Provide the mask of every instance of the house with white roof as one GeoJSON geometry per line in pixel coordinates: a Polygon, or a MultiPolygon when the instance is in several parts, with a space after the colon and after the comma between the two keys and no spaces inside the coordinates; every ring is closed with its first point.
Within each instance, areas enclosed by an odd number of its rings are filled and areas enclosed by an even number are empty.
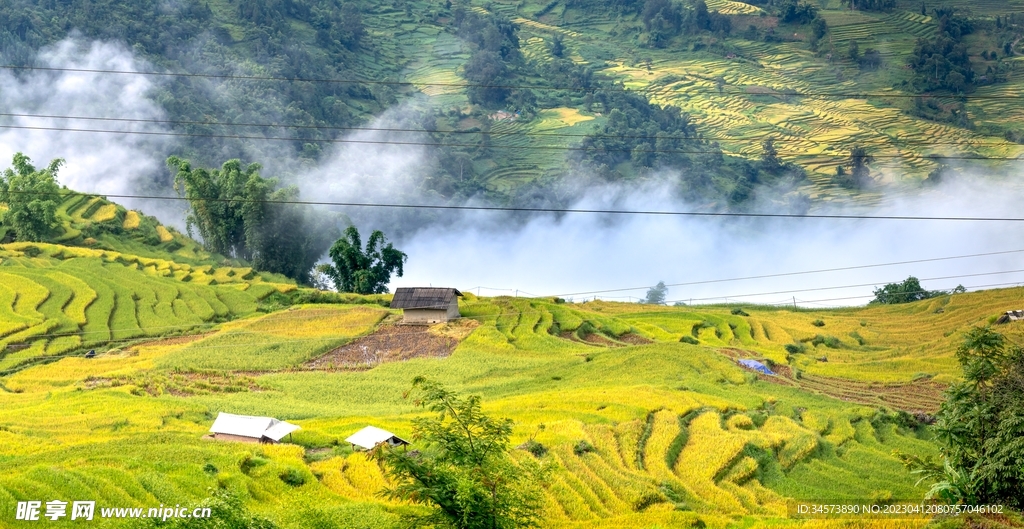
{"type": "Polygon", "coordinates": [[[267,443],[278,443],[281,439],[300,428],[299,426],[273,418],[253,416],[238,415],[220,412],[210,429],[211,437],[216,440],[267,443]]]}
{"type": "Polygon", "coordinates": [[[386,443],[392,447],[410,444],[409,443],[390,432],[373,426],[368,426],[348,437],[346,441],[353,445],[353,448],[359,448],[365,450],[371,450],[381,443],[386,443]]]}

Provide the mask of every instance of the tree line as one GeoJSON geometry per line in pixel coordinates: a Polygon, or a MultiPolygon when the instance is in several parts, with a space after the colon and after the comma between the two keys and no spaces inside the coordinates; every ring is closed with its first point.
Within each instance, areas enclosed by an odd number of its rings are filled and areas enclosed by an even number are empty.
{"type": "MultiPolygon", "coordinates": [[[[326,275],[338,291],[365,294],[385,294],[392,275],[403,276],[407,255],[395,248],[381,231],[372,231],[364,247],[357,227],[349,224],[342,233],[340,226],[348,222],[343,216],[301,205],[298,188],[291,186],[281,186],[277,180],[260,176],[261,165],[254,163],[244,165],[237,159],[229,160],[216,169],[197,167],[187,160],[172,155],[167,162],[174,172],[174,189],[188,201],[186,224],[189,236],[198,235],[206,251],[226,257],[247,261],[255,270],[282,274],[302,284],[312,284],[314,272],[326,275]],[[331,262],[316,266],[326,252],[331,262]]],[[[57,183],[58,172],[65,160],[55,159],[44,168],[36,168],[24,153],[15,153],[11,167],[0,173],[0,203],[6,207],[0,211],[0,227],[8,228],[8,237],[15,241],[57,242],[61,233],[57,211],[66,190],[57,183]]]]}

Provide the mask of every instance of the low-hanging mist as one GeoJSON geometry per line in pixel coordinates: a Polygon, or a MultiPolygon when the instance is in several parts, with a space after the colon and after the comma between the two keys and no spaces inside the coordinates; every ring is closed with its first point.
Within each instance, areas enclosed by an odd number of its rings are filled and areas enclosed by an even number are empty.
{"type": "MultiPolygon", "coordinates": [[[[409,259],[406,276],[393,281],[393,286],[451,285],[488,295],[559,295],[577,300],[597,298],[635,301],[644,296],[647,287],[661,280],[668,284],[686,283],[1024,249],[1018,222],[920,221],[914,220],[717,218],[652,215],[602,215],[594,214],[538,215],[510,230],[504,216],[482,213],[466,213],[461,222],[444,230],[423,230],[403,243],[409,259]],[[612,292],[597,291],[642,287],[612,292]]],[[[875,285],[900,281],[911,275],[921,278],[924,288],[949,290],[961,284],[969,289],[1024,281],[1024,252],[991,256],[769,278],[669,287],[669,302],[700,303],[745,302],[796,304],[803,306],[866,304],[875,285]],[[831,288],[844,285],[865,285],[848,288],[831,288]]],[[[849,211],[836,207],[815,208],[814,213],[873,215],[1015,217],[1024,191],[1005,182],[966,179],[891,199],[884,206],[849,211]]],[[[635,210],[691,211],[700,209],[671,199],[671,184],[661,183],[630,189],[626,186],[597,187],[578,200],[572,207],[635,210]]]]}

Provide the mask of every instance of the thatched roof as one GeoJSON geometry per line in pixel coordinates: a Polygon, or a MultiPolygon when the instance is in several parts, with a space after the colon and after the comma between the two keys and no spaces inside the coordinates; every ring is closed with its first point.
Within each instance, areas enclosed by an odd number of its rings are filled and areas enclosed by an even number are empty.
{"type": "Polygon", "coordinates": [[[390,306],[391,308],[410,309],[439,309],[443,310],[448,308],[453,300],[463,295],[457,289],[451,288],[436,288],[419,287],[415,288],[397,288],[390,306]]]}

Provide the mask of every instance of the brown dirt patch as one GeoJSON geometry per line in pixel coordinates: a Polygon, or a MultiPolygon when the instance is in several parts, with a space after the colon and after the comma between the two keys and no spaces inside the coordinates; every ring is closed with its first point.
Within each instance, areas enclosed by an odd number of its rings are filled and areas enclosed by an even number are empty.
{"type": "Polygon", "coordinates": [[[626,333],[616,338],[620,341],[632,345],[644,345],[648,344],[653,343],[653,341],[637,334],[631,333],[626,333]]]}
{"type": "Polygon", "coordinates": [[[599,333],[592,333],[583,337],[583,341],[590,344],[599,345],[607,347],[622,347],[623,345],[615,342],[603,335],[599,333]]]}
{"type": "Polygon", "coordinates": [[[803,374],[798,382],[802,389],[814,391],[843,400],[860,404],[882,406],[909,412],[918,412],[933,413],[938,410],[943,400],[943,392],[947,386],[930,380],[926,380],[903,383],[891,383],[865,382],[803,374]]]}
{"type": "Polygon", "coordinates": [[[398,325],[384,325],[373,333],[355,340],[305,364],[304,368],[324,370],[347,369],[368,369],[385,362],[405,361],[415,358],[443,358],[449,356],[456,347],[478,324],[473,320],[460,320],[459,322],[432,326],[398,325]]]}

